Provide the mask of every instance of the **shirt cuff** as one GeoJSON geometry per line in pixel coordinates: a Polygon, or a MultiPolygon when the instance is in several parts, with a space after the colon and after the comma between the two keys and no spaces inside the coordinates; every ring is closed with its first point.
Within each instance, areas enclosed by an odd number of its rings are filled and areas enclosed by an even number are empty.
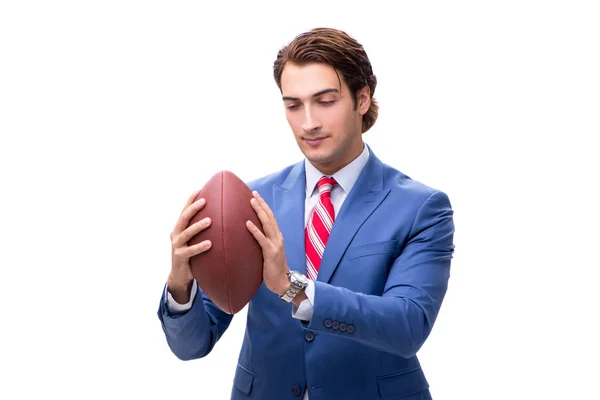
{"type": "Polygon", "coordinates": [[[167,285],[165,285],[166,305],[169,313],[174,314],[181,314],[187,312],[192,306],[193,301],[197,293],[197,284],[194,278],[191,290],[190,299],[188,303],[184,304],[180,304],[175,301],[171,294],[167,289],[167,285]]]}
{"type": "Polygon", "coordinates": [[[309,280],[305,292],[307,299],[301,302],[299,306],[293,305],[292,310],[292,317],[305,321],[310,321],[312,317],[313,313],[314,297],[315,290],[314,285],[314,281],[309,280]]]}

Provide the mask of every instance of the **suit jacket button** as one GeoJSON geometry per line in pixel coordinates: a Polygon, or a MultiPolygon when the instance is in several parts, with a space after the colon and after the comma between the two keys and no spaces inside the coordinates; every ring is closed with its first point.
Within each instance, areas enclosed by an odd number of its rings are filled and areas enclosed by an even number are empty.
{"type": "Polygon", "coordinates": [[[332,324],[332,328],[336,330],[339,329],[340,325],[341,324],[337,321],[334,321],[332,324]]]}
{"type": "Polygon", "coordinates": [[[315,337],[314,333],[310,331],[309,331],[305,333],[304,337],[306,342],[310,342],[309,343],[313,341],[315,337]]]}
{"type": "Polygon", "coordinates": [[[345,331],[347,330],[347,325],[344,323],[340,323],[339,327],[340,331],[344,332],[345,331]]]}
{"type": "Polygon", "coordinates": [[[353,325],[352,324],[348,324],[350,325],[347,325],[347,332],[349,333],[353,333],[355,329],[353,325]]]}
{"type": "Polygon", "coordinates": [[[325,327],[327,328],[331,328],[332,324],[332,321],[330,319],[326,319],[324,322],[325,327]]]}
{"type": "Polygon", "coordinates": [[[292,386],[292,394],[295,396],[300,396],[301,394],[301,390],[297,385],[293,385],[295,386],[292,386]]]}

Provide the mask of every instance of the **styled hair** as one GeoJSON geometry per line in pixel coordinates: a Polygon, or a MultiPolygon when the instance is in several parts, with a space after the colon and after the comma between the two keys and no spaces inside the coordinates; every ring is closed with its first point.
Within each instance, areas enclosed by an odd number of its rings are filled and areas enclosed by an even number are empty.
{"type": "Polygon", "coordinates": [[[357,102],[358,92],[366,86],[370,88],[371,105],[363,117],[362,128],[363,133],[369,130],[374,124],[378,116],[378,105],[373,96],[377,83],[376,77],[373,73],[370,61],[362,45],[346,33],[342,31],[330,28],[316,28],[296,36],[290,43],[279,50],[273,67],[275,81],[281,91],[281,78],[284,67],[289,62],[301,65],[312,63],[326,63],[335,69],[337,74],[341,74],[344,81],[348,86],[353,99],[354,107],[358,106],[357,102]]]}

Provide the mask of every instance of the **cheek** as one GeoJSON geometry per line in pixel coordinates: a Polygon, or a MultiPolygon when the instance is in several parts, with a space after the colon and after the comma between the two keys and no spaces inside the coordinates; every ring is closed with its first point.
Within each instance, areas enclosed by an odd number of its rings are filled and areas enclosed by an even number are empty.
{"type": "Polygon", "coordinates": [[[301,129],[301,122],[297,116],[297,115],[290,113],[286,113],[286,118],[289,125],[295,136],[296,136],[300,135],[301,129]]]}
{"type": "Polygon", "coordinates": [[[297,125],[297,121],[296,123],[297,118],[294,115],[294,114],[287,112],[286,115],[286,119],[289,125],[293,128],[297,125]]]}
{"type": "Polygon", "coordinates": [[[343,109],[329,109],[322,117],[323,125],[326,130],[331,131],[335,134],[339,134],[343,133],[348,125],[347,115],[343,109]]]}

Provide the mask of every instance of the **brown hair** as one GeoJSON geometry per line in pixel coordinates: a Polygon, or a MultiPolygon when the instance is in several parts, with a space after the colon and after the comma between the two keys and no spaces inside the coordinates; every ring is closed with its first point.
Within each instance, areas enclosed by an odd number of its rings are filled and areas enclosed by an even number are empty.
{"type": "Polygon", "coordinates": [[[315,62],[328,64],[341,74],[352,94],[355,110],[357,106],[357,93],[366,86],[370,87],[371,104],[368,111],[364,114],[362,124],[362,133],[368,131],[374,124],[378,116],[378,105],[373,97],[377,83],[376,77],[373,73],[370,61],[362,45],[343,31],[329,28],[316,28],[299,35],[291,42],[279,50],[273,67],[275,81],[281,91],[281,78],[284,67],[288,61],[301,65],[315,62]]]}

